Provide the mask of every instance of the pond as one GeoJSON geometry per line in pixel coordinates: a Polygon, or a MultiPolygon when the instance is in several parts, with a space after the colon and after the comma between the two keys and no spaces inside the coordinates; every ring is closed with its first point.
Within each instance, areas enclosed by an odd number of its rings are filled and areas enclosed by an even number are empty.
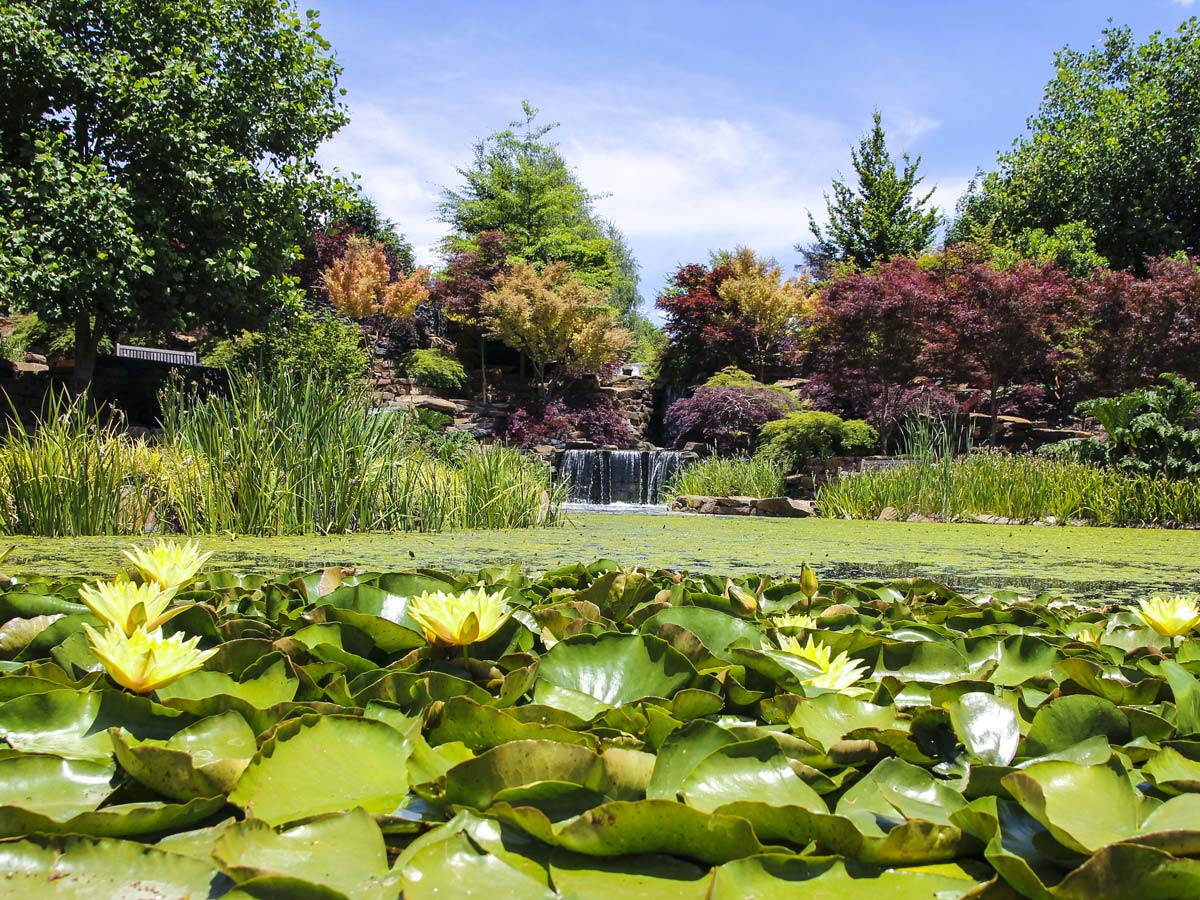
{"type": "MultiPolygon", "coordinates": [[[[1134,597],[1158,591],[1197,591],[1195,571],[1200,535],[1193,531],[1059,527],[919,524],[809,519],[797,520],[670,515],[654,516],[573,512],[563,527],[545,529],[262,538],[215,536],[200,539],[218,567],[260,571],[314,568],[337,564],[382,571],[416,567],[459,570],[517,562],[532,571],[609,557],[622,564],[725,573],[795,574],[806,560],[826,577],[893,577],[920,574],[966,589],[1012,586],[1028,590],[1056,590],[1082,597],[1134,597]]],[[[8,541],[16,546],[3,571],[54,574],[110,573],[128,538],[49,539],[14,537],[8,541]]]]}

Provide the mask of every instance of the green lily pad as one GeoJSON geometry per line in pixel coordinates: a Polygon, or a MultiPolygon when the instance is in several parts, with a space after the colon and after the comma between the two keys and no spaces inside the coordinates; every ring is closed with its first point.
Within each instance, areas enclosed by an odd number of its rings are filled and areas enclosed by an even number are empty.
{"type": "Polygon", "coordinates": [[[229,712],[203,719],[180,731],[164,742],[136,742],[129,739],[117,729],[111,729],[114,752],[123,769],[151,790],[176,800],[184,801],[197,797],[211,797],[226,794],[232,790],[258,748],[254,733],[238,713],[229,712]]]}
{"type": "Polygon", "coordinates": [[[797,806],[820,812],[828,812],[825,803],[812,787],[799,777],[775,741],[769,738],[724,745],[708,755],[687,776],[679,790],[689,806],[710,812],[727,803],[738,801],[755,801],[778,806],[797,806]]]}
{"type": "Polygon", "coordinates": [[[304,717],[284,724],[253,758],[228,799],[254,817],[275,825],[361,806],[369,812],[386,813],[393,811],[408,793],[409,781],[406,763],[412,751],[412,741],[384,722],[343,716],[304,717]]]}
{"type": "Polygon", "coordinates": [[[96,809],[111,792],[115,769],[114,765],[45,755],[23,754],[0,760],[0,807],[17,807],[63,821],[81,813],[96,809]]]}
{"type": "Polygon", "coordinates": [[[988,764],[1003,766],[1009,764],[1015,756],[1020,742],[1020,729],[1016,710],[1011,699],[975,692],[962,695],[948,707],[955,732],[973,758],[988,764]]]}
{"type": "Polygon", "coordinates": [[[790,900],[801,897],[807,900],[923,900],[961,897],[982,882],[957,866],[943,865],[901,869],[883,869],[847,860],[776,855],[761,855],[727,863],[714,870],[709,900],[790,900]]]}
{"type": "Polygon", "coordinates": [[[266,875],[284,875],[340,891],[351,897],[375,900],[396,894],[389,880],[388,858],[383,836],[377,824],[365,811],[359,809],[346,814],[322,817],[300,826],[279,832],[260,820],[250,819],[227,828],[215,843],[213,855],[236,880],[241,881],[266,875]]]}
{"type": "Polygon", "coordinates": [[[695,681],[696,673],[690,662],[665,642],[652,636],[609,633],[597,636],[579,635],[556,644],[542,659],[534,695],[535,702],[564,708],[588,719],[601,710],[651,697],[668,698],[695,681]],[[564,691],[587,701],[583,707],[567,697],[564,691]]]}
{"type": "Polygon", "coordinates": [[[6,874],[0,886],[0,895],[14,898],[54,896],[63,900],[155,900],[159,898],[208,897],[220,889],[221,876],[214,866],[140,844],[118,840],[93,841],[83,838],[66,838],[56,841],[26,841],[0,844],[0,870],[6,874]]]}
{"type": "Polygon", "coordinates": [[[105,760],[112,757],[112,746],[107,731],[109,727],[123,727],[139,737],[164,739],[192,721],[189,717],[144,698],[109,690],[88,692],[69,690],[59,690],[21,696],[0,704],[0,735],[13,747],[29,753],[49,753],[71,758],[105,760]]]}

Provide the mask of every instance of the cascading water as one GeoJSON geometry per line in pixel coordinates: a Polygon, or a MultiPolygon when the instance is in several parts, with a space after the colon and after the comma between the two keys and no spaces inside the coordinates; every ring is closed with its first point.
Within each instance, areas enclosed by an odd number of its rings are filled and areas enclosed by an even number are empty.
{"type": "Polygon", "coordinates": [[[647,511],[660,509],[663,488],[679,464],[681,454],[675,451],[585,450],[568,450],[563,453],[558,476],[569,486],[571,504],[582,508],[615,507],[623,508],[634,507],[647,511]]]}

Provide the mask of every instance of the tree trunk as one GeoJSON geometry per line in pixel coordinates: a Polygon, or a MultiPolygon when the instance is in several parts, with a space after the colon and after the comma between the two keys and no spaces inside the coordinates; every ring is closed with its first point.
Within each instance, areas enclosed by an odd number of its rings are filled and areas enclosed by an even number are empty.
{"type": "Polygon", "coordinates": [[[74,366],[70,383],[73,393],[80,393],[90,387],[94,374],[101,332],[99,320],[93,324],[90,316],[81,312],[76,319],[74,328],[75,334],[74,366]]]}

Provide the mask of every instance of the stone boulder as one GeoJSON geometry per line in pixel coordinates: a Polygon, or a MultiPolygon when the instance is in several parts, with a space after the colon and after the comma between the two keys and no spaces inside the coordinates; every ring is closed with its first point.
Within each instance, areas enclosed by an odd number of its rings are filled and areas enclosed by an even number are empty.
{"type": "Polygon", "coordinates": [[[815,508],[812,502],[804,500],[796,500],[786,497],[773,497],[769,498],[759,498],[752,501],[752,505],[758,514],[769,516],[798,518],[809,517],[815,513],[815,508]]]}

